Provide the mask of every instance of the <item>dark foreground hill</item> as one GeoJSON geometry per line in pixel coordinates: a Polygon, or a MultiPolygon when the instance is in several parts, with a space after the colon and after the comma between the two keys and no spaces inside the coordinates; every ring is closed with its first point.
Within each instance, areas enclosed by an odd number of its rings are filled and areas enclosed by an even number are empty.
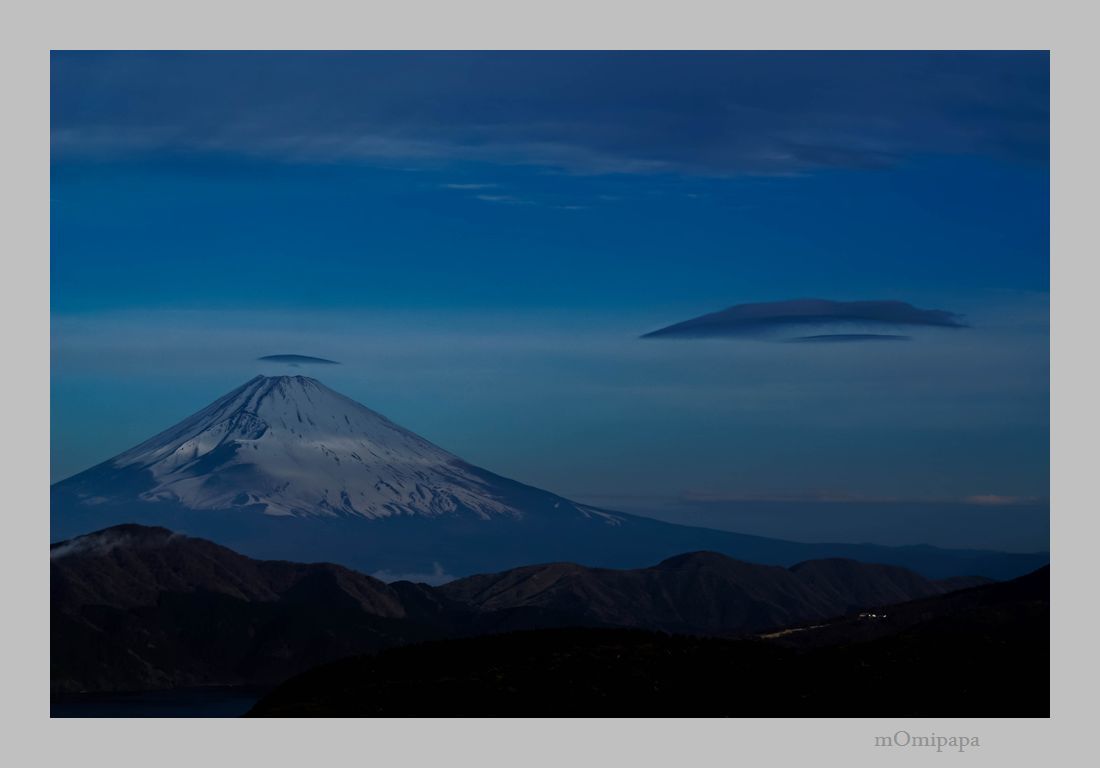
{"type": "Polygon", "coordinates": [[[584,629],[542,630],[421,644],[326,665],[288,681],[260,700],[249,714],[256,716],[1007,716],[1049,717],[1049,572],[1048,568],[1010,583],[990,585],[889,608],[904,618],[893,627],[872,616],[856,617],[833,624],[812,650],[797,651],[775,640],[734,640],[680,636],[640,631],[584,629]],[[866,641],[860,627],[875,626],[866,641]]]}
{"type": "Polygon", "coordinates": [[[316,665],[353,655],[430,640],[553,627],[622,627],[730,637],[809,622],[820,622],[852,611],[940,594],[961,584],[954,579],[948,587],[901,568],[839,560],[811,561],[789,568],[748,564],[710,552],[677,556],[649,568],[622,571],[563,564],[532,566],[497,574],[475,576],[436,588],[408,582],[386,583],[337,565],[252,560],[211,542],[138,525],[123,525],[54,545],[51,549],[51,687],[57,692],[148,690],[198,686],[274,684],[316,665]]]}

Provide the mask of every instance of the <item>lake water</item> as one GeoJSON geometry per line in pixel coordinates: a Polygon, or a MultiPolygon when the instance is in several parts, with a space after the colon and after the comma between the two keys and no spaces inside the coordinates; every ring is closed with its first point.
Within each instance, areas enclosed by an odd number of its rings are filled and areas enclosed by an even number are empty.
{"type": "Polygon", "coordinates": [[[234,687],[230,688],[204,688],[117,694],[80,694],[51,696],[51,717],[63,718],[84,717],[201,717],[208,718],[239,717],[245,714],[262,695],[264,690],[234,687]]]}

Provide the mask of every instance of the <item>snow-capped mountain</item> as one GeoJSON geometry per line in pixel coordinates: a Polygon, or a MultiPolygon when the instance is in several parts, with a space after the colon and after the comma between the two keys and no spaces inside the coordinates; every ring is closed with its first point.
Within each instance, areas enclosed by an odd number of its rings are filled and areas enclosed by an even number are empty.
{"type": "MultiPolygon", "coordinates": [[[[398,515],[435,516],[462,514],[487,519],[499,516],[521,518],[527,511],[509,503],[490,475],[312,378],[301,376],[255,377],[182,422],[107,462],[115,469],[146,473],[148,486],[138,496],[146,502],[171,501],[193,510],[224,510],[249,506],[270,515],[384,518],[398,515]]],[[[614,523],[614,516],[568,503],[569,507],[614,523]]],[[[110,498],[110,488],[91,489],[86,498],[110,498]]]]}
{"type": "Polygon", "coordinates": [[[1030,555],[840,544],[805,544],[671,524],[632,515],[593,508],[478,468],[314,380],[303,376],[256,377],[169,429],[106,462],[51,486],[51,540],[57,541],[122,523],[154,525],[214,540],[253,558],[336,562],[365,572],[427,581],[559,560],[615,568],[642,567],[684,552],[710,550],[752,562],[789,566],[806,559],[838,557],[905,566],[933,578],[972,574],[1007,579],[1046,564],[1046,553],[1030,555]]]}

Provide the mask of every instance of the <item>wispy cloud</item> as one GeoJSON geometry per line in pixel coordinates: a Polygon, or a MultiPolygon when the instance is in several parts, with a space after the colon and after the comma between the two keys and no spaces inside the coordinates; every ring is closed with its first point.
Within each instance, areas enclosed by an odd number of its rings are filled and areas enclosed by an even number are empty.
{"type": "Polygon", "coordinates": [[[135,546],[150,547],[160,547],[180,538],[186,538],[184,534],[158,529],[154,531],[136,534],[129,530],[114,528],[110,528],[74,538],[51,546],[50,559],[54,560],[76,555],[87,555],[104,558],[117,548],[135,546]]]}
{"type": "Polygon", "coordinates": [[[1049,94],[1047,57],[1041,53],[947,52],[399,52],[66,52],[53,54],[51,114],[55,160],[78,155],[120,155],[155,152],[222,152],[263,156],[289,162],[472,162],[540,166],[576,174],[794,175],[815,169],[882,167],[918,153],[972,153],[1043,165],[1048,155],[1049,94]]]}
{"type": "Polygon", "coordinates": [[[1027,506],[1047,503],[1047,499],[1035,496],[984,494],[957,496],[916,496],[880,495],[838,490],[818,490],[801,492],[730,493],[695,491],[687,491],[672,500],[694,504],[711,504],[757,502],[874,504],[959,504],[983,506],[1027,506]]]}
{"type": "Polygon", "coordinates": [[[968,496],[963,499],[964,503],[986,506],[1007,506],[1030,505],[1044,502],[1044,500],[1037,497],[1007,495],[995,494],[977,494],[968,496]]]}
{"type": "Polygon", "coordinates": [[[511,195],[503,194],[477,194],[476,199],[486,202],[512,204],[533,204],[533,201],[528,200],[511,195]]]}
{"type": "Polygon", "coordinates": [[[860,334],[823,334],[804,336],[784,340],[789,343],[848,343],[881,342],[911,341],[912,337],[907,335],[859,333],[860,334]]]}
{"type": "Polygon", "coordinates": [[[499,185],[492,183],[446,183],[439,186],[448,189],[469,191],[496,188],[499,185]]]}
{"type": "Polygon", "coordinates": [[[407,581],[427,584],[431,586],[438,586],[455,580],[457,577],[446,572],[446,570],[440,563],[435,562],[430,572],[412,572],[402,573],[383,570],[377,571],[371,574],[372,577],[388,583],[400,581],[407,581]]]}
{"type": "Polygon", "coordinates": [[[905,500],[896,496],[873,495],[841,490],[790,491],[778,492],[748,493],[726,493],[688,490],[678,497],[678,501],[701,504],[735,502],[837,502],[896,503],[905,500]]]}

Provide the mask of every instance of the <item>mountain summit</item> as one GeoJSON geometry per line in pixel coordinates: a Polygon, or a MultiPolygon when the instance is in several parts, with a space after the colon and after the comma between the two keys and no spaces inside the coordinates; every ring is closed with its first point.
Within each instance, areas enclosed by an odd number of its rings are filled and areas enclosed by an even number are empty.
{"type": "Polygon", "coordinates": [[[254,558],[333,562],[368,572],[434,580],[543,562],[570,561],[591,566],[635,569],[686,551],[710,550],[746,561],[787,566],[803,560],[836,557],[905,566],[933,578],[976,575],[998,578],[1012,577],[1045,565],[1048,556],[845,544],[804,544],[671,524],[587,506],[476,467],[311,378],[300,376],[255,377],[171,428],[119,455],[51,487],[51,541],[57,541],[125,522],[159,526],[207,538],[254,558]]]}
{"type": "Polygon", "coordinates": [[[464,461],[313,379],[302,376],[256,377],[182,422],[113,459],[114,467],[148,471],[154,484],[140,495],[145,501],[172,500],[193,509],[226,509],[245,506],[261,507],[267,515],[322,516],[357,516],[372,519],[401,515],[435,516],[465,512],[486,519],[497,515],[520,517],[523,511],[500,500],[489,482],[464,461]]]}

